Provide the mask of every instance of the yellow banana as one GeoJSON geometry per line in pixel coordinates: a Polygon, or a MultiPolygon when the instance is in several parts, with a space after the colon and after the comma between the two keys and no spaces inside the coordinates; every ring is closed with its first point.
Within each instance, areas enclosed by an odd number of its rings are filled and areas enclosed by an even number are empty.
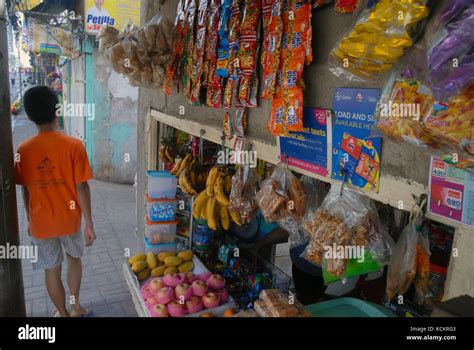
{"type": "Polygon", "coordinates": [[[176,176],[178,172],[178,171],[180,168],[183,161],[183,158],[180,158],[175,164],[171,171],[170,172],[171,174],[176,176]]]}
{"type": "Polygon", "coordinates": [[[174,162],[174,156],[173,156],[169,146],[167,146],[164,151],[165,155],[168,159],[168,162],[174,162]]]}
{"type": "Polygon", "coordinates": [[[185,170],[183,173],[184,178],[183,181],[187,189],[188,194],[193,196],[197,196],[198,194],[194,188],[191,182],[190,175],[190,168],[186,169],[185,170]]]}
{"type": "Polygon", "coordinates": [[[214,194],[214,184],[218,176],[220,171],[218,167],[213,167],[210,172],[207,178],[206,185],[206,190],[209,197],[212,197],[214,194]]]}
{"type": "Polygon", "coordinates": [[[194,202],[193,209],[193,216],[196,220],[197,219],[201,216],[201,212],[205,209],[206,209],[205,205],[207,202],[208,197],[206,192],[204,189],[203,191],[199,193],[194,202]]]}
{"type": "Polygon", "coordinates": [[[238,211],[230,211],[229,209],[230,216],[233,222],[238,225],[241,226],[242,224],[240,215],[238,211]]]}
{"type": "Polygon", "coordinates": [[[224,230],[228,230],[230,226],[230,220],[229,216],[228,207],[226,206],[220,205],[219,208],[219,212],[220,220],[222,227],[224,230]]]}
{"type": "Polygon", "coordinates": [[[161,146],[163,147],[160,147],[159,154],[160,160],[165,163],[169,162],[168,161],[168,159],[165,153],[165,146],[161,146]]]}
{"type": "Polygon", "coordinates": [[[188,153],[183,160],[179,169],[177,172],[178,177],[187,167],[188,167],[192,160],[192,158],[193,158],[191,153],[188,153]]]}
{"type": "MultiPolygon", "coordinates": [[[[211,197],[207,196],[207,192],[206,195],[206,197],[202,205],[202,207],[200,211],[200,218],[204,220],[207,220],[207,204],[210,198],[211,197]]],[[[207,191],[205,189],[204,191],[205,193],[207,191]]]]}
{"type": "Polygon", "coordinates": [[[217,210],[216,212],[217,206],[217,202],[215,198],[212,197],[208,199],[206,207],[206,212],[208,227],[213,230],[217,230],[217,210]]]}
{"type": "Polygon", "coordinates": [[[224,192],[224,178],[220,175],[215,182],[214,185],[214,193],[217,200],[220,205],[227,206],[229,205],[229,199],[225,193],[224,192]]]}

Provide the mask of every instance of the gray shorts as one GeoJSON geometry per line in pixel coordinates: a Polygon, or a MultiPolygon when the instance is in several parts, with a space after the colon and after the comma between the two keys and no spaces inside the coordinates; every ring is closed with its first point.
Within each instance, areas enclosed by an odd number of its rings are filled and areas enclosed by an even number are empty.
{"type": "Polygon", "coordinates": [[[80,231],[73,235],[56,237],[51,239],[43,239],[31,238],[31,244],[37,248],[37,258],[35,262],[33,262],[33,270],[39,270],[50,269],[61,265],[64,259],[63,249],[69,255],[75,258],[81,258],[84,253],[84,242],[82,233],[80,231]]]}

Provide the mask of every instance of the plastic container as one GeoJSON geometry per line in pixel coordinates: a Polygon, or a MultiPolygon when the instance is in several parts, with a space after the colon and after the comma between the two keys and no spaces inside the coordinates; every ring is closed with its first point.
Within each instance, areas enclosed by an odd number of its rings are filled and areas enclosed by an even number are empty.
{"type": "Polygon", "coordinates": [[[209,228],[205,220],[200,219],[194,221],[193,226],[192,243],[194,248],[199,251],[204,252],[208,250],[211,240],[214,235],[214,231],[209,228]]]}
{"type": "Polygon", "coordinates": [[[155,199],[150,197],[146,194],[146,198],[147,216],[150,222],[159,222],[174,221],[176,218],[176,211],[178,199],[177,198],[173,199],[155,199]]]}
{"type": "Polygon", "coordinates": [[[176,242],[163,244],[152,244],[147,237],[144,237],[145,249],[145,253],[152,252],[156,254],[158,254],[162,252],[175,252],[177,251],[177,247],[176,242]]]}
{"type": "Polygon", "coordinates": [[[174,243],[176,238],[176,230],[178,221],[157,222],[151,222],[146,216],[145,221],[146,221],[145,230],[145,235],[148,239],[151,244],[157,244],[174,243]]]}
{"type": "Polygon", "coordinates": [[[147,171],[148,179],[148,196],[155,199],[164,199],[162,198],[171,199],[176,199],[177,182],[177,178],[173,175],[168,172],[164,171],[147,171]]]}
{"type": "Polygon", "coordinates": [[[328,301],[318,303],[306,306],[306,309],[311,313],[313,317],[392,317],[396,316],[383,307],[369,302],[353,298],[344,297],[328,301]]]}

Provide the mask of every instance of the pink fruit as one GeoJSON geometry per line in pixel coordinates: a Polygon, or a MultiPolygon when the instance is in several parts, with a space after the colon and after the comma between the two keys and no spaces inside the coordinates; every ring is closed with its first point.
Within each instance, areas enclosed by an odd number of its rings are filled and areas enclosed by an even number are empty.
{"type": "Polygon", "coordinates": [[[194,296],[189,299],[189,300],[186,301],[186,306],[188,313],[192,314],[200,311],[203,309],[203,305],[200,297],[196,296],[194,296]]]}
{"type": "Polygon", "coordinates": [[[145,305],[149,308],[153,307],[154,305],[158,303],[155,296],[149,296],[149,297],[144,299],[145,305]]]}
{"type": "Polygon", "coordinates": [[[208,289],[206,283],[203,281],[199,280],[195,280],[192,284],[192,288],[194,295],[202,297],[200,296],[202,296],[206,294],[208,289]]]}
{"type": "Polygon", "coordinates": [[[157,292],[155,297],[158,304],[167,304],[174,299],[174,292],[172,288],[170,287],[163,287],[157,292]]]}
{"type": "Polygon", "coordinates": [[[181,300],[184,296],[184,300],[186,300],[190,299],[193,295],[193,291],[190,285],[189,285],[185,283],[180,283],[182,284],[178,284],[175,289],[175,295],[176,299],[181,300]]]}
{"type": "Polygon", "coordinates": [[[162,304],[157,304],[150,308],[150,315],[153,317],[169,317],[167,306],[162,304]]]}
{"type": "Polygon", "coordinates": [[[224,277],[218,274],[213,274],[208,278],[207,283],[208,287],[214,290],[219,290],[225,287],[225,281],[224,277]]]}
{"type": "Polygon", "coordinates": [[[191,285],[197,278],[197,276],[192,272],[186,272],[185,275],[185,283],[189,284],[191,285]]]}
{"type": "Polygon", "coordinates": [[[220,305],[221,305],[227,302],[229,296],[228,292],[225,288],[219,289],[221,290],[216,291],[216,293],[219,297],[220,301],[220,305]]]}
{"type": "Polygon", "coordinates": [[[185,304],[181,304],[179,301],[175,300],[173,301],[167,305],[168,311],[170,316],[175,317],[181,317],[186,315],[187,313],[186,305],[185,304]]]}
{"type": "Polygon", "coordinates": [[[152,290],[148,284],[146,285],[144,285],[141,289],[141,295],[143,299],[146,299],[151,296],[156,292],[152,290]]]}
{"type": "Polygon", "coordinates": [[[163,278],[158,277],[157,278],[153,278],[150,283],[150,287],[153,291],[157,291],[162,288],[166,286],[162,279],[163,278]]]}
{"type": "Polygon", "coordinates": [[[206,282],[207,280],[212,274],[211,272],[206,272],[199,274],[195,277],[198,277],[196,278],[202,281],[206,282]]]}
{"type": "Polygon", "coordinates": [[[202,298],[203,305],[208,309],[217,307],[219,304],[219,296],[216,294],[212,292],[208,292],[210,293],[205,294],[202,298]]]}
{"type": "Polygon", "coordinates": [[[172,273],[165,275],[163,278],[164,283],[168,286],[173,288],[177,286],[179,284],[184,282],[184,274],[172,273]]]}

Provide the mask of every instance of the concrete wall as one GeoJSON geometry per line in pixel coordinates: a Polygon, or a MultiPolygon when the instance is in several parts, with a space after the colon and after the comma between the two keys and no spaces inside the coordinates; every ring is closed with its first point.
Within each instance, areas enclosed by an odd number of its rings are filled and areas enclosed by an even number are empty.
{"type": "Polygon", "coordinates": [[[97,179],[118,183],[134,183],[137,169],[137,129],[138,89],[131,86],[124,77],[112,71],[102,54],[94,48],[94,89],[95,119],[93,123],[94,153],[94,174],[97,179]]]}
{"type": "MultiPolygon", "coordinates": [[[[310,107],[332,108],[332,99],[334,88],[339,87],[367,87],[382,88],[387,77],[380,77],[364,84],[349,84],[339,80],[329,71],[327,62],[329,53],[341,36],[351,27],[354,16],[335,14],[331,5],[313,12],[313,48],[314,62],[303,71],[307,89],[304,96],[304,105],[310,107]]],[[[429,155],[417,148],[406,145],[397,144],[389,140],[383,139],[381,172],[385,174],[410,179],[428,186],[429,155]]],[[[207,107],[198,107],[190,106],[182,96],[174,93],[166,99],[162,91],[140,88],[139,97],[139,120],[143,121],[144,117],[151,107],[174,116],[178,116],[178,108],[184,105],[186,109],[184,118],[197,121],[204,124],[222,127],[223,110],[217,110],[207,107]]],[[[474,235],[458,235],[455,243],[459,249],[460,259],[453,258],[452,265],[450,271],[448,291],[450,297],[465,293],[474,294],[472,289],[474,277],[468,258],[471,252],[463,248],[473,247],[474,235]]],[[[257,139],[275,145],[275,140],[266,130],[266,125],[269,118],[270,107],[267,101],[261,101],[260,108],[252,109],[249,115],[248,137],[257,139]]],[[[138,198],[142,198],[145,191],[146,144],[138,143],[138,198]]],[[[149,0],[142,0],[142,23],[158,13],[160,6],[157,1],[149,0]]],[[[161,13],[175,19],[177,1],[166,1],[161,7],[161,13]]],[[[145,140],[145,127],[144,122],[140,122],[138,126],[139,140],[145,140]]],[[[139,213],[144,211],[144,201],[138,200],[137,209],[139,213]]],[[[144,224],[139,214],[138,232],[143,232],[144,224]]],[[[434,12],[439,11],[445,1],[437,1],[434,12]]],[[[432,15],[426,30],[429,31],[432,26],[432,15]]],[[[420,44],[425,43],[422,39],[420,44]]]]}

